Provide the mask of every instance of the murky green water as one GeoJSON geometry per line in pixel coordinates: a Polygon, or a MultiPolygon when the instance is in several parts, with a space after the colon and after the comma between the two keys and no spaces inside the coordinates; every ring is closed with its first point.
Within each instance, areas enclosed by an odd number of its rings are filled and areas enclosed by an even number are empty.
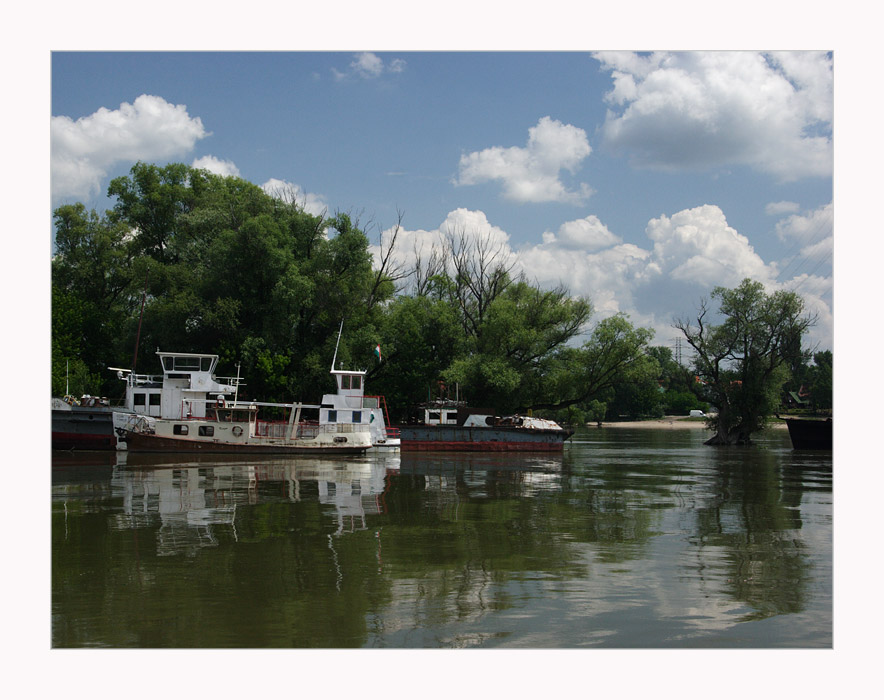
{"type": "Polygon", "coordinates": [[[561,456],[404,454],[343,460],[232,460],[54,454],[52,488],[52,643],[53,647],[540,648],[745,648],[832,647],[832,455],[792,451],[786,432],[774,431],[751,449],[704,448],[699,430],[592,429],[581,432],[561,456]]]}

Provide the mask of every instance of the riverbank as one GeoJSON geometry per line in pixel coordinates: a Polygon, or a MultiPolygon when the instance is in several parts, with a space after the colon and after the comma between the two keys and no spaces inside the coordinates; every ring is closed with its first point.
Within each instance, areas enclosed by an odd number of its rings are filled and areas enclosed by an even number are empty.
{"type": "MultiPolygon", "coordinates": [[[[686,416],[666,416],[660,419],[633,421],[603,422],[600,427],[609,428],[642,428],[665,429],[706,429],[706,420],[684,417],[686,416]]],[[[785,422],[774,420],[767,426],[771,429],[787,429],[785,422]]],[[[596,423],[588,423],[586,427],[596,427],[596,423]]]]}

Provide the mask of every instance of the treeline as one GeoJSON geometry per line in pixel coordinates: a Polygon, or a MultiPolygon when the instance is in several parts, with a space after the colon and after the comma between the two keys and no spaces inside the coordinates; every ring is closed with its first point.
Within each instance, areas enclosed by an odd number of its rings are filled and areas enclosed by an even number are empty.
{"type": "Polygon", "coordinates": [[[368,237],[354,218],[341,212],[328,217],[309,215],[298,202],[272,197],[250,182],[176,164],[161,167],[140,163],[108,186],[115,206],[101,215],[77,203],[55,209],[56,251],[52,261],[52,394],[89,393],[120,398],[124,386],[107,367],[133,367],[140,373],[159,372],[155,350],[218,353],[220,374],[234,374],[239,363],[249,399],[317,402],[322,393],[333,390],[329,370],[341,321],[345,326],[337,357],[345,368],[368,368],[367,391],[385,395],[395,421],[403,418],[411,405],[446,392],[502,412],[527,411],[571,421],[658,414],[675,407],[685,412],[699,403],[691,391],[690,373],[673,361],[667,348],[651,348],[652,331],[634,327],[623,314],[599,321],[585,337],[592,314],[591,301],[571,296],[566,288],[547,290],[514,273],[512,263],[487,239],[452,230],[445,247],[406,270],[394,265],[397,225],[386,239],[375,264],[368,237]]]}

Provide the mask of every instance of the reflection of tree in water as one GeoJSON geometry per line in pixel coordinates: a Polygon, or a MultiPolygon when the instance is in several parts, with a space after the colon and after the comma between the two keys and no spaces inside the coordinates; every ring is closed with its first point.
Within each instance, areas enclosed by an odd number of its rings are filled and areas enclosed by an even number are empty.
{"type": "Polygon", "coordinates": [[[715,485],[709,489],[710,501],[698,509],[696,534],[693,541],[700,551],[699,559],[702,579],[707,582],[724,580],[723,588],[727,594],[751,607],[754,611],[743,616],[743,620],[761,619],[775,615],[799,612],[805,608],[812,565],[801,539],[801,523],[799,507],[801,499],[800,480],[784,485],[778,458],[763,450],[753,450],[752,459],[747,460],[743,449],[735,447],[735,454],[710,449],[714,463],[715,485]]]}

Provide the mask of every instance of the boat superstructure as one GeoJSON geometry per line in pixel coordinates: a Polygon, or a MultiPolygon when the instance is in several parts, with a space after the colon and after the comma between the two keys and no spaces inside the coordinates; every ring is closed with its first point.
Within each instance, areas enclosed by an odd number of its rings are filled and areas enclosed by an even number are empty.
{"type": "Polygon", "coordinates": [[[399,433],[397,429],[388,427],[388,414],[384,397],[380,396],[365,396],[364,391],[366,371],[337,369],[332,368],[331,373],[336,381],[337,393],[323,395],[321,405],[321,420],[328,424],[367,426],[371,436],[372,448],[377,451],[389,451],[398,450],[400,445],[399,433]]]}

